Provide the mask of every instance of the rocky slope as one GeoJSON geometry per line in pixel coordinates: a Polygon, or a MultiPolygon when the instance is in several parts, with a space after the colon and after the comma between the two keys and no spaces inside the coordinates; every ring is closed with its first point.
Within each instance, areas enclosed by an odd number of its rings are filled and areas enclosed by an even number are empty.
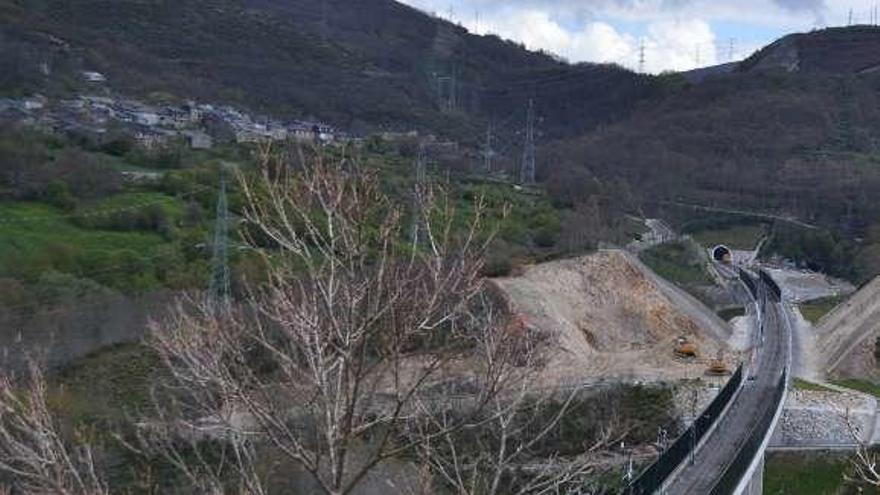
{"type": "Polygon", "coordinates": [[[818,354],[823,357],[825,370],[831,376],[850,376],[864,378],[880,379],[876,354],[876,342],[880,334],[880,276],[863,287],[846,301],[838,306],[818,322],[816,329],[818,350],[818,354]]]}
{"type": "MultiPolygon", "coordinates": [[[[587,256],[545,263],[529,267],[522,276],[494,280],[508,298],[512,310],[520,315],[528,325],[552,335],[555,345],[549,356],[547,380],[568,381],[589,381],[603,379],[616,379],[636,381],[670,380],[704,375],[708,362],[719,350],[728,351],[725,342],[730,335],[730,328],[689,296],[671,286],[663,287],[643,265],[624,252],[609,250],[587,256]],[[673,356],[678,337],[684,337],[698,346],[698,357],[691,362],[683,362],[673,356]]],[[[728,361],[734,361],[733,355],[727,355],[728,361]]]]}

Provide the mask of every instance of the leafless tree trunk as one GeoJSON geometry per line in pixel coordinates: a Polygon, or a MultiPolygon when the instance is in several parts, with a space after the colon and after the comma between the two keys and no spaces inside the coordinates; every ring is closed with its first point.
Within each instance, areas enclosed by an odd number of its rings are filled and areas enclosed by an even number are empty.
{"type": "MultiPolygon", "coordinates": [[[[83,434],[74,439],[64,435],[47,403],[47,385],[40,367],[32,361],[27,379],[18,383],[9,377],[0,377],[0,472],[10,480],[10,488],[24,493],[74,495],[96,495],[109,493],[104,480],[97,474],[91,446],[83,434]]],[[[0,493],[3,493],[2,480],[0,476],[0,493]]]]}
{"type": "MultiPolygon", "coordinates": [[[[183,392],[189,430],[228,439],[240,446],[247,442],[269,445],[277,455],[309,472],[325,494],[348,494],[385,460],[412,450],[422,440],[399,435],[401,421],[415,412],[421,393],[450,379],[476,384],[478,404],[489,404],[512,366],[510,349],[496,345],[487,356],[476,344],[498,329],[475,326],[471,313],[479,313],[483,285],[479,273],[489,236],[482,233],[483,203],[477,200],[471,215],[463,221],[451,199],[434,187],[417,188],[415,218],[411,218],[381,192],[377,176],[346,161],[328,163],[319,157],[298,168],[269,159],[258,179],[240,177],[246,201],[245,216],[253,235],[252,246],[264,255],[269,272],[268,282],[252,288],[246,304],[219,314],[202,304],[182,305],[173,318],[154,327],[151,341],[183,392]]],[[[431,437],[462,426],[462,422],[446,425],[431,437]]],[[[256,492],[257,479],[247,491],[256,492]]]]}
{"type": "MultiPolygon", "coordinates": [[[[419,459],[426,488],[437,475],[461,493],[504,493],[512,472],[527,473],[519,493],[550,493],[579,480],[592,469],[586,461],[534,457],[532,450],[565,416],[571,395],[549,416],[533,392],[533,377],[541,362],[541,343],[495,300],[479,275],[490,235],[483,232],[483,204],[477,200],[470,215],[458,214],[453,201],[437,188],[417,186],[414,212],[408,214],[383,195],[376,175],[345,161],[327,163],[318,158],[298,169],[269,159],[257,178],[241,176],[251,247],[263,255],[268,277],[250,287],[243,303],[222,310],[198,297],[180,301],[170,316],[152,324],[150,342],[170,374],[169,388],[156,391],[157,416],[138,422],[134,436],[124,431],[116,437],[133,452],[166,461],[196,493],[269,493],[272,464],[293,465],[310,475],[318,489],[331,495],[349,494],[391,458],[419,459]],[[463,460],[455,456],[469,447],[458,443],[462,435],[488,432],[495,437],[492,453],[463,460]],[[466,407],[451,414],[449,393],[463,393],[466,407]]],[[[23,492],[89,495],[108,492],[85,439],[77,438],[78,447],[72,449],[57,429],[46,402],[46,384],[37,366],[21,390],[10,380],[0,381],[0,467],[23,492]]]]}
{"type": "Polygon", "coordinates": [[[499,391],[484,404],[468,396],[453,402],[444,400],[419,403],[419,411],[410,420],[409,435],[415,439],[419,458],[429,476],[423,478],[429,486],[437,480],[460,495],[579,493],[581,488],[589,485],[589,479],[594,473],[595,464],[586,451],[575,458],[565,459],[558,455],[539,452],[540,446],[559,425],[579,391],[542,391],[534,381],[540,362],[541,346],[531,339],[519,337],[512,341],[510,335],[519,335],[524,330],[517,321],[510,321],[505,332],[495,332],[480,339],[481,355],[500,356],[507,361],[518,363],[518,367],[499,367],[505,370],[497,379],[499,391]],[[468,418],[464,425],[460,424],[462,416],[468,418]]]}
{"type": "Polygon", "coordinates": [[[876,451],[872,451],[869,445],[863,441],[859,426],[855,425],[850,417],[849,409],[844,416],[847,429],[851,437],[856,444],[856,453],[850,458],[850,463],[853,469],[853,475],[845,475],[846,480],[858,484],[872,486],[880,489],[880,467],[878,463],[880,456],[876,451]]]}

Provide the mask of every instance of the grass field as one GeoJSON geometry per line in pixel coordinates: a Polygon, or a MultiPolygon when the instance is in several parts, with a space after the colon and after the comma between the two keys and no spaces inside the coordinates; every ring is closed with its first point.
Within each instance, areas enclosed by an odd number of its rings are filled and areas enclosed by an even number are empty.
{"type": "Polygon", "coordinates": [[[120,344],[99,350],[81,359],[61,372],[56,383],[58,387],[53,396],[53,406],[63,411],[64,417],[77,421],[88,421],[122,419],[126,416],[142,412],[152,407],[151,389],[156,375],[161,366],[159,359],[151,349],[139,344],[120,344]]]}
{"type": "Polygon", "coordinates": [[[843,479],[843,475],[847,467],[847,460],[845,456],[825,454],[784,453],[769,453],[766,458],[765,464],[763,494],[768,495],[834,495],[846,493],[845,483],[843,479]]]}
{"type": "Polygon", "coordinates": [[[811,301],[800,305],[799,308],[804,318],[814,324],[816,323],[824,316],[847,298],[843,296],[834,296],[811,301]]]}
{"type": "Polygon", "coordinates": [[[89,223],[78,222],[77,219],[94,220],[120,212],[135,213],[146,208],[162,207],[168,222],[175,225],[186,208],[182,200],[157,192],[130,192],[113,196],[93,203],[81,204],[75,213],[40,202],[0,202],[0,276],[32,281],[51,271],[66,273],[82,278],[91,278],[116,289],[137,291],[155,288],[159,283],[156,279],[154,268],[176,259],[175,254],[179,249],[173,238],[154,230],[97,228],[89,223]]]}
{"type": "Polygon", "coordinates": [[[737,317],[745,315],[745,307],[735,307],[733,308],[726,308],[718,311],[717,313],[719,317],[725,321],[729,321],[737,317]]]}
{"type": "Polygon", "coordinates": [[[821,392],[830,392],[837,393],[838,391],[813,382],[808,381],[800,378],[795,377],[792,382],[795,389],[801,390],[821,392]]]}
{"type": "Polygon", "coordinates": [[[859,391],[880,398],[880,386],[872,382],[865,380],[848,378],[848,379],[835,380],[831,383],[844,387],[859,391]]]}
{"type": "Polygon", "coordinates": [[[733,249],[748,250],[756,248],[759,241],[766,233],[766,227],[762,224],[760,225],[737,225],[722,229],[703,230],[694,232],[690,234],[696,242],[706,247],[713,247],[720,244],[725,245],[733,249]]]}
{"type": "Polygon", "coordinates": [[[53,245],[59,245],[73,247],[88,251],[99,250],[115,250],[128,249],[140,251],[148,250],[164,242],[159,234],[144,232],[123,232],[82,229],[72,223],[69,216],[64,211],[42,203],[25,202],[0,203],[0,257],[14,255],[37,256],[53,245]]]}
{"type": "Polygon", "coordinates": [[[116,194],[107,198],[84,205],[83,210],[89,212],[93,211],[98,212],[110,210],[115,210],[123,208],[136,208],[144,206],[160,205],[171,217],[178,217],[182,215],[185,206],[182,200],[159,192],[125,192],[127,193],[116,194]]]}
{"type": "Polygon", "coordinates": [[[712,281],[705,269],[704,261],[700,256],[699,249],[691,244],[683,242],[675,242],[658,245],[646,250],[639,255],[642,261],[663,278],[680,285],[697,284],[711,284],[712,281]]]}

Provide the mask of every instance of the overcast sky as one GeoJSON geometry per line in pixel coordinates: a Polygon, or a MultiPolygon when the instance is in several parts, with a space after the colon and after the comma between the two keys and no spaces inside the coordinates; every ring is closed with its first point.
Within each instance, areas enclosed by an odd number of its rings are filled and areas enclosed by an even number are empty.
{"type": "Polygon", "coordinates": [[[493,33],[505,38],[522,42],[531,49],[544,49],[572,61],[613,62],[637,70],[640,66],[640,47],[644,45],[644,71],[655,73],[668,70],[682,70],[725,62],[746,57],[758,48],[785,34],[806,31],[821,27],[847,25],[851,8],[854,23],[869,24],[874,18],[872,11],[880,5],[880,0],[516,0],[402,0],[407,4],[458,23],[476,33],[493,33]]]}

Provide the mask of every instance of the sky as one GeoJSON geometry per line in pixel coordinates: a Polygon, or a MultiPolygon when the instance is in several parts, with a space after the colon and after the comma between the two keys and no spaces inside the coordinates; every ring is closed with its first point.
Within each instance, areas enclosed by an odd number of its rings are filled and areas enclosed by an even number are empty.
{"type": "Polygon", "coordinates": [[[681,71],[745,58],[761,47],[786,34],[826,27],[848,25],[851,16],[853,24],[880,24],[880,0],[550,0],[401,0],[407,4],[457,23],[478,34],[493,34],[525,44],[530,49],[547,51],[574,62],[616,63],[634,70],[655,73],[672,70],[681,71]]]}

